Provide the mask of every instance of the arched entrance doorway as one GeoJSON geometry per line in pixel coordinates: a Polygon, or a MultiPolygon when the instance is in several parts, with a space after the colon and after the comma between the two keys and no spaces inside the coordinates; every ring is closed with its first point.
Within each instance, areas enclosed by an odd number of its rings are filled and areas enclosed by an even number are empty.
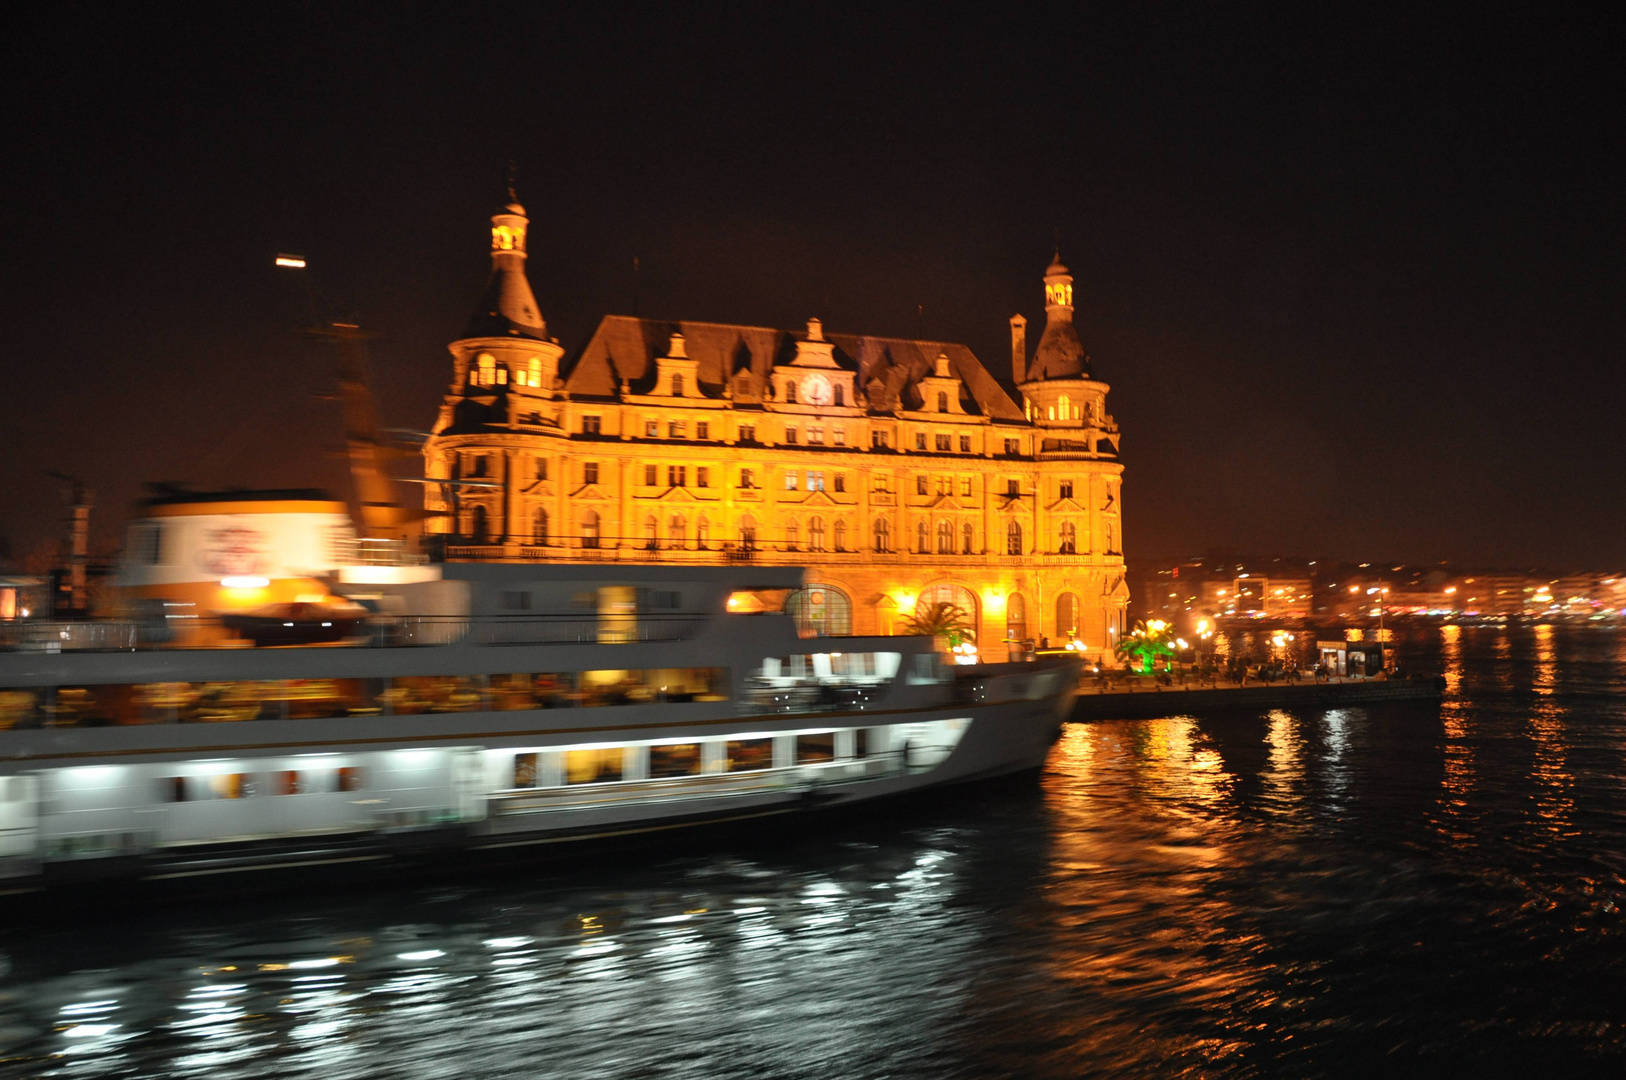
{"type": "Polygon", "coordinates": [[[976,595],[968,588],[950,583],[938,583],[928,587],[921,592],[916,602],[916,615],[921,618],[937,604],[950,604],[963,611],[963,617],[971,632],[970,636],[975,640],[980,623],[979,610],[976,595]]]}

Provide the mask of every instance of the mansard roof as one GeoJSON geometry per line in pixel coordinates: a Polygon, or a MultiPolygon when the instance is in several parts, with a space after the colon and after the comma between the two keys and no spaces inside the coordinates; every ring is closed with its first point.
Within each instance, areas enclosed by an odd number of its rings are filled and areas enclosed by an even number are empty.
{"type": "MultiPolygon", "coordinates": [[[[805,332],[729,324],[607,316],[568,368],[564,385],[573,396],[614,397],[623,378],[635,389],[653,378],[656,359],[666,353],[672,332],[683,333],[688,357],[697,361],[697,378],[708,397],[721,397],[724,386],[742,372],[749,373],[748,397],[761,398],[776,364],[789,364],[805,332]]],[[[870,412],[882,412],[915,407],[921,400],[916,384],[933,373],[936,356],[946,352],[952,373],[961,380],[969,393],[968,412],[996,419],[1022,421],[1023,413],[966,345],[961,344],[825,332],[825,339],[833,343],[838,369],[853,373],[857,390],[867,395],[870,412]]]]}

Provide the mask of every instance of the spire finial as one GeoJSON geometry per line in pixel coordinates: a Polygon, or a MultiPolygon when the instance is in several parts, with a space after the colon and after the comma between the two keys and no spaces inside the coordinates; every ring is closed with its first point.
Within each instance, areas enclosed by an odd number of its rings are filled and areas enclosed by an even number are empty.
{"type": "Polygon", "coordinates": [[[517,182],[517,166],[514,160],[510,159],[508,163],[507,176],[507,192],[509,203],[517,202],[516,186],[517,182]]]}

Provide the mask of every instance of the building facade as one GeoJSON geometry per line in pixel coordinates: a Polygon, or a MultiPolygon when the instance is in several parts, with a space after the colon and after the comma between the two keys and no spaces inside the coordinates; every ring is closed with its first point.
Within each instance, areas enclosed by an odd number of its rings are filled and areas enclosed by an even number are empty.
{"type": "Polygon", "coordinates": [[[453,377],[425,450],[428,529],[449,559],[518,561],[747,562],[806,565],[810,586],[789,601],[809,633],[884,635],[933,602],[953,602],[968,615],[985,659],[1003,659],[1007,641],[1082,641],[1090,653],[1110,652],[1125,618],[1120,435],[1073,323],[1072,278],[1058,256],[1045,273],[1046,325],[1030,357],[1023,317],[1011,318],[1012,374],[1020,405],[964,345],[826,332],[816,317],[800,330],[605,316],[586,345],[571,356],[548,331],[525,274],[527,218],[512,201],[491,218],[491,281],[464,337],[451,343],[453,377]]]}

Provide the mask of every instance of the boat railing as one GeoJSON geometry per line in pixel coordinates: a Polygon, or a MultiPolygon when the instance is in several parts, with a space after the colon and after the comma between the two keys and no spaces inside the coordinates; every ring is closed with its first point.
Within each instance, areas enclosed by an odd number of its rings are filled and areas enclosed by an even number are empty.
{"type": "MultiPolygon", "coordinates": [[[[363,623],[359,634],[327,641],[315,626],[307,644],[325,647],[405,647],[455,645],[630,644],[667,643],[691,640],[709,618],[704,615],[643,615],[603,618],[593,615],[439,616],[372,616],[363,623]]],[[[178,648],[241,648],[251,644],[216,618],[178,620],[19,620],[0,622],[0,651],[65,652],[137,651],[178,648]]],[[[288,644],[299,644],[291,627],[288,644]]]]}
{"type": "Polygon", "coordinates": [[[890,694],[891,680],[805,682],[792,685],[779,685],[776,681],[754,676],[747,678],[744,692],[738,705],[742,714],[780,714],[863,711],[878,708],[890,694]]]}

